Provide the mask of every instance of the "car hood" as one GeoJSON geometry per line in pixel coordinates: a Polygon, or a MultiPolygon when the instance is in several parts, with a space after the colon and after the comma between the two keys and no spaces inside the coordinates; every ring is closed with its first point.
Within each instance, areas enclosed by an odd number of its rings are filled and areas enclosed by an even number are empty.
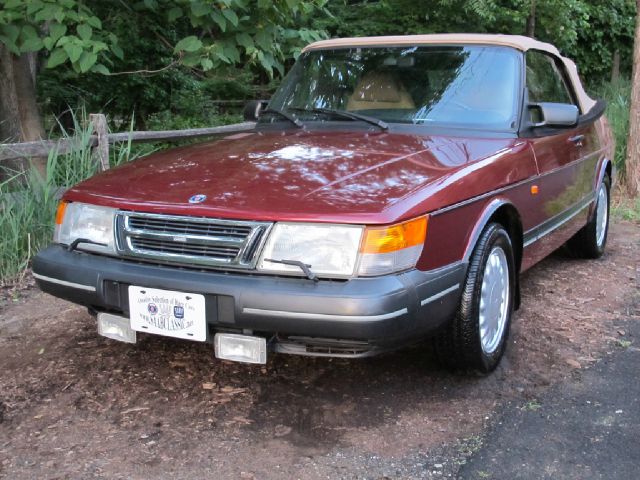
{"type": "MultiPolygon", "coordinates": [[[[418,190],[422,191],[421,198],[425,198],[424,189],[440,189],[453,174],[481,160],[513,148],[516,139],[475,138],[420,135],[384,132],[376,133],[360,131],[302,131],[254,132],[231,135],[220,140],[166,150],[99,174],[69,190],[64,198],[71,201],[80,201],[131,210],[242,219],[371,223],[388,223],[403,217],[403,208],[396,208],[418,190]],[[191,204],[188,199],[197,194],[207,196],[201,203],[191,204]]],[[[444,205],[433,204],[426,207],[434,210],[444,205]]],[[[467,195],[474,193],[466,188],[467,195]]]]}

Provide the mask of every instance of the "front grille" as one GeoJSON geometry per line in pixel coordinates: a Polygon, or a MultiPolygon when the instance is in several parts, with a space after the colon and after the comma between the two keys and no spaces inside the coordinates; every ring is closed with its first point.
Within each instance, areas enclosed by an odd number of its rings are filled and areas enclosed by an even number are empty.
{"type": "Polygon", "coordinates": [[[222,225],[214,223],[204,223],[195,221],[191,219],[175,219],[129,216],[129,227],[138,230],[143,230],[153,232],[170,233],[176,235],[187,235],[220,236],[227,238],[236,238],[242,240],[251,233],[252,226],[226,225],[222,225]]]}
{"type": "Polygon", "coordinates": [[[162,240],[138,238],[131,238],[131,244],[134,249],[141,250],[148,250],[163,253],[198,256],[205,257],[218,258],[225,261],[230,261],[236,258],[240,250],[238,247],[218,247],[206,245],[188,244],[177,243],[169,240],[162,240]]]}
{"type": "Polygon", "coordinates": [[[165,263],[176,263],[186,265],[216,266],[247,269],[255,267],[260,250],[266,239],[271,223],[214,219],[129,212],[119,212],[116,218],[116,229],[118,233],[118,247],[122,255],[151,259],[165,263]]]}

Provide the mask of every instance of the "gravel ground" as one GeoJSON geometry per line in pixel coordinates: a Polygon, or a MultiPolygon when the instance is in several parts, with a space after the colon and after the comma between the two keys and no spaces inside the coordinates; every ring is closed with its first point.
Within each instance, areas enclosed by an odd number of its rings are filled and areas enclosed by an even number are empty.
{"type": "Polygon", "coordinates": [[[14,479],[47,478],[95,479],[294,478],[455,478],[463,465],[487,444],[506,405],[532,409],[549,388],[575,383],[604,353],[628,344],[630,336],[621,325],[635,314],[630,310],[640,258],[640,232],[636,224],[613,223],[607,254],[599,261],[576,261],[557,253],[523,275],[523,308],[516,314],[507,355],[498,370],[488,377],[454,374],[439,369],[433,362],[427,345],[364,360],[337,360],[271,355],[266,366],[252,366],[214,360],[212,346],[143,335],[137,345],[120,344],[97,336],[95,321],[81,308],[38,292],[33,287],[0,290],[0,478],[14,479]]]}

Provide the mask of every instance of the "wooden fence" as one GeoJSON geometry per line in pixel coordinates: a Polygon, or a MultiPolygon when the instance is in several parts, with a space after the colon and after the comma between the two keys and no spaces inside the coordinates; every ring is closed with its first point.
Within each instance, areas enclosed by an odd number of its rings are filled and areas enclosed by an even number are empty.
{"type": "MultiPolygon", "coordinates": [[[[94,150],[94,157],[104,171],[109,168],[109,144],[121,143],[130,141],[134,143],[145,142],[166,142],[215,136],[233,133],[246,132],[253,130],[255,126],[254,121],[216,127],[179,130],[155,131],[136,131],[117,133],[108,133],[106,119],[103,114],[90,114],[90,120],[94,134],[91,136],[90,143],[94,150]]],[[[9,144],[0,144],[0,161],[20,158],[47,157],[50,151],[56,149],[61,155],[70,152],[74,147],[74,138],[69,139],[51,140],[9,144]]]]}

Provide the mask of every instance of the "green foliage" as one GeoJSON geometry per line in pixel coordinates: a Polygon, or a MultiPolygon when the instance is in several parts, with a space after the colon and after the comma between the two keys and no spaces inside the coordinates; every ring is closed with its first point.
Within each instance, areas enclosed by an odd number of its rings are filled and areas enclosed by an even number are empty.
{"type": "Polygon", "coordinates": [[[6,0],[0,12],[0,41],[15,55],[31,52],[47,51],[49,55],[47,63],[48,68],[54,68],[68,61],[76,73],[84,73],[90,71],[103,72],[107,69],[104,65],[97,63],[100,56],[117,44],[117,37],[109,37],[102,29],[102,22],[84,3],[74,0],[6,0]]]}
{"type": "Polygon", "coordinates": [[[294,55],[307,41],[322,38],[322,32],[301,28],[310,17],[324,8],[325,0],[304,1],[300,0],[221,0],[215,4],[208,0],[147,0],[134,2],[61,0],[5,0],[0,16],[0,41],[15,54],[44,51],[48,54],[47,67],[53,68],[69,62],[76,73],[95,72],[105,74],[118,67],[118,60],[124,60],[125,50],[118,27],[130,20],[147,24],[154,34],[151,38],[166,42],[161,32],[175,30],[183,34],[173,45],[165,45],[173,63],[207,71],[227,65],[242,64],[261,67],[271,78],[274,70],[283,75],[285,60],[294,55]]]}
{"type": "Polygon", "coordinates": [[[216,108],[211,108],[202,115],[175,114],[169,110],[165,110],[150,115],[147,121],[148,128],[151,130],[175,130],[195,128],[211,127],[242,122],[242,116],[238,113],[222,113],[216,108]]]}
{"type": "Polygon", "coordinates": [[[614,53],[617,49],[620,55],[622,76],[630,76],[631,71],[633,42],[636,10],[636,3],[632,0],[611,0],[604,2],[592,0],[586,3],[586,12],[588,16],[588,26],[579,30],[577,44],[573,46],[570,55],[580,67],[581,73],[587,77],[588,83],[594,85],[610,79],[614,53]]]}
{"type": "MultiPolygon", "coordinates": [[[[166,0],[123,2],[116,0],[91,0],[83,2],[100,21],[100,28],[90,25],[91,30],[61,23],[53,23],[48,32],[56,40],[41,51],[49,56],[46,62],[58,68],[43,69],[39,74],[37,86],[43,111],[51,118],[62,116],[62,123],[67,122],[66,110],[84,105],[87,110],[108,113],[115,130],[127,125],[135,111],[136,128],[145,129],[152,116],[167,118],[174,114],[190,124],[206,125],[211,115],[207,105],[213,99],[246,99],[262,96],[253,85],[264,85],[283,74],[287,63],[298,54],[302,46],[324,36],[324,32],[309,27],[312,17],[323,15],[325,0],[306,1],[296,0],[263,1],[259,0],[226,0],[215,3],[210,1],[166,0]],[[103,35],[109,48],[96,53],[95,64],[92,53],[79,48],[76,41],[61,46],[57,43],[72,31],[77,34],[78,41],[103,35]],[[70,57],[75,61],[74,68],[69,68],[70,57]],[[111,73],[109,80],[105,82],[104,73],[111,73]],[[115,75],[120,72],[132,72],[131,74],[115,75]],[[189,98],[184,92],[192,92],[189,98]]],[[[43,25],[32,22],[36,31],[41,32],[43,25]]]]}
{"type": "MultiPolygon", "coordinates": [[[[516,34],[524,35],[531,10],[531,0],[435,0],[427,2],[417,2],[412,0],[332,1],[328,8],[333,17],[318,18],[313,24],[314,28],[327,30],[331,36],[350,36],[466,32],[516,34]]],[[[636,6],[634,0],[614,0],[607,2],[596,0],[537,0],[535,15],[535,37],[558,47],[564,54],[576,60],[582,74],[588,84],[597,85],[610,78],[614,50],[620,51],[623,74],[630,72],[636,6]]]]}
{"type": "Polygon", "coordinates": [[[624,176],[626,153],[626,146],[629,128],[630,95],[631,85],[629,80],[621,80],[614,84],[607,82],[595,90],[596,94],[607,101],[607,108],[606,112],[607,118],[613,131],[616,144],[616,151],[614,159],[614,163],[619,173],[624,176]]]}
{"type": "Polygon", "coordinates": [[[622,198],[611,206],[611,213],[614,218],[633,222],[640,223],[640,199],[622,198]]]}
{"type": "MultiPolygon", "coordinates": [[[[109,82],[104,82],[104,77],[96,74],[77,76],[72,72],[60,70],[42,72],[38,86],[43,109],[57,115],[68,110],[69,106],[83,106],[86,111],[107,113],[113,131],[126,130],[135,112],[136,129],[165,129],[213,126],[225,121],[217,117],[228,112],[229,108],[223,111],[212,101],[216,99],[247,99],[261,95],[251,86],[257,76],[250,71],[226,68],[216,76],[210,74],[203,78],[183,68],[178,68],[165,71],[152,77],[145,77],[137,75],[112,77],[109,82]]],[[[69,129],[74,125],[67,113],[62,113],[61,122],[69,129]]],[[[57,123],[49,126],[57,128],[57,123]]],[[[235,111],[243,105],[237,105],[235,111]]]]}

